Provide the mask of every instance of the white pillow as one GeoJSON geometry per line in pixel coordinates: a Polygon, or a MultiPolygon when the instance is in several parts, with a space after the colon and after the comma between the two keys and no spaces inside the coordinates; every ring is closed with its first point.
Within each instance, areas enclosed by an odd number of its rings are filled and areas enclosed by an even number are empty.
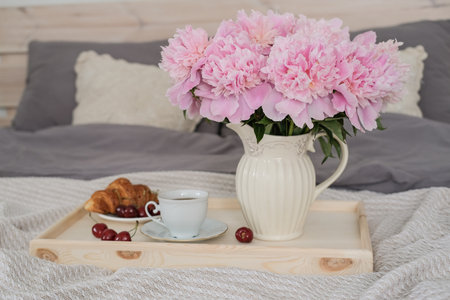
{"type": "Polygon", "coordinates": [[[424,61],[428,56],[423,46],[420,45],[415,47],[410,47],[400,51],[399,52],[401,62],[409,65],[410,68],[408,76],[401,99],[398,103],[389,103],[383,110],[383,112],[390,112],[420,117],[424,116],[418,105],[420,98],[419,92],[420,90],[424,67],[424,61]]]}
{"type": "Polygon", "coordinates": [[[160,70],[157,66],[129,63],[123,60],[117,60],[106,54],[100,55],[93,51],[87,51],[80,54],[75,65],[76,79],[76,97],[77,106],[73,113],[73,124],[106,123],[137,125],[147,125],[187,132],[192,132],[199,120],[185,120],[182,111],[171,104],[165,95],[167,90],[171,85],[170,79],[166,72],[160,70]]]}

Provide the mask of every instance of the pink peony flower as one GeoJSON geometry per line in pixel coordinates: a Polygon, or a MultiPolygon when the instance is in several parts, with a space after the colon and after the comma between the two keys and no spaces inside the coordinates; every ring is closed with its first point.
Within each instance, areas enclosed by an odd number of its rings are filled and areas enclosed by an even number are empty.
{"type": "Polygon", "coordinates": [[[248,120],[257,108],[261,107],[266,95],[270,90],[270,86],[267,84],[262,84],[256,87],[250,89],[239,95],[233,95],[226,97],[222,95],[217,96],[213,91],[213,87],[202,82],[195,91],[195,95],[201,100],[200,109],[200,114],[208,119],[220,122],[227,118],[232,123],[238,123],[243,120],[248,120]]]}
{"type": "Polygon", "coordinates": [[[269,92],[265,93],[265,98],[262,105],[264,113],[267,117],[274,121],[282,121],[288,114],[298,127],[302,127],[306,124],[309,128],[313,127],[312,119],[321,120],[325,119],[326,117],[333,116],[339,112],[333,107],[331,100],[331,95],[325,96],[327,97],[317,98],[311,103],[306,103],[283,97],[283,94],[277,91],[273,87],[269,92]]]}
{"type": "Polygon", "coordinates": [[[297,20],[293,14],[289,13],[279,14],[275,13],[271,10],[267,10],[267,15],[274,28],[277,30],[279,36],[287,36],[295,33],[296,32],[297,20]]]}
{"type": "Polygon", "coordinates": [[[372,32],[361,33],[351,42],[347,26],[343,28],[341,19],[323,20],[309,19],[301,14],[297,19],[291,14],[277,14],[270,11],[266,14],[254,11],[249,14],[239,10],[236,21],[226,20],[221,23],[214,37],[210,40],[203,29],[193,29],[189,26],[177,32],[167,47],[163,47],[161,66],[176,82],[168,91],[167,95],[171,103],[186,111],[189,117],[201,116],[220,122],[227,118],[232,124],[251,119],[256,110],[262,109],[266,117],[277,123],[289,116],[297,127],[314,127],[313,120],[324,120],[343,111],[354,126],[362,131],[377,128],[376,120],[384,104],[389,101],[396,101],[403,86],[402,78],[407,68],[400,63],[397,55],[399,43],[392,41],[376,44],[376,35],[372,32]]]}
{"type": "Polygon", "coordinates": [[[229,36],[232,36],[236,38],[237,36],[241,36],[246,40],[248,40],[248,35],[244,34],[238,24],[232,20],[225,20],[220,23],[220,24],[214,36],[214,39],[221,38],[225,38],[229,36]]]}
{"type": "Polygon", "coordinates": [[[206,52],[207,58],[204,64],[201,75],[204,81],[213,87],[214,94],[223,96],[238,95],[242,93],[246,90],[254,87],[258,85],[263,81],[260,72],[265,63],[265,57],[255,51],[247,41],[239,40],[231,36],[215,38],[213,43],[207,48],[206,52]]]}
{"type": "Polygon", "coordinates": [[[200,111],[200,107],[198,101],[194,96],[191,90],[200,83],[200,76],[198,71],[193,79],[189,78],[183,81],[176,83],[173,87],[169,88],[166,94],[173,106],[177,106],[181,109],[187,111],[187,116],[192,119],[198,116],[200,111]]]}
{"type": "Polygon", "coordinates": [[[391,40],[383,43],[376,44],[376,33],[369,31],[356,36],[353,41],[352,48],[346,59],[351,72],[335,89],[332,101],[334,107],[340,111],[345,111],[353,126],[361,130],[374,130],[377,126],[376,121],[382,108],[384,103],[388,101],[398,101],[400,93],[403,87],[403,82],[401,79],[407,70],[407,66],[400,63],[398,56],[398,46],[402,44],[391,40]]]}
{"type": "Polygon", "coordinates": [[[339,48],[331,47],[326,43],[322,41],[322,37],[316,38],[312,38],[296,35],[285,37],[277,37],[273,46],[266,65],[262,70],[273,84],[275,89],[282,94],[285,99],[274,107],[281,113],[288,113],[295,122],[297,126],[302,127],[305,123],[310,127],[313,127],[309,116],[313,115],[315,119],[321,120],[327,117],[333,116],[337,111],[334,109],[328,96],[342,79],[342,73],[346,73],[347,66],[341,63],[340,59],[343,55],[339,53],[339,48]]]}
{"type": "Polygon", "coordinates": [[[251,15],[247,15],[244,10],[239,10],[236,23],[239,27],[239,30],[243,30],[247,33],[250,40],[260,46],[260,52],[267,55],[269,54],[271,45],[274,43],[275,37],[280,36],[285,36],[293,33],[296,22],[294,15],[288,13],[281,15],[273,13],[270,9],[266,16],[260,12],[252,10],[251,15]]]}
{"type": "Polygon", "coordinates": [[[296,34],[307,37],[324,41],[333,45],[337,45],[343,42],[349,41],[350,39],[348,27],[341,28],[342,24],[342,20],[338,18],[334,18],[330,20],[326,20],[322,19],[318,20],[309,18],[303,15],[299,15],[295,28],[296,34]]]}
{"type": "Polygon", "coordinates": [[[207,32],[202,28],[194,29],[190,26],[186,26],[184,30],[178,29],[173,39],[169,39],[169,46],[163,47],[162,56],[162,60],[159,67],[169,73],[170,77],[177,81],[182,81],[195,74],[201,67],[201,62],[199,62],[204,56],[204,51],[209,44],[207,32]]]}

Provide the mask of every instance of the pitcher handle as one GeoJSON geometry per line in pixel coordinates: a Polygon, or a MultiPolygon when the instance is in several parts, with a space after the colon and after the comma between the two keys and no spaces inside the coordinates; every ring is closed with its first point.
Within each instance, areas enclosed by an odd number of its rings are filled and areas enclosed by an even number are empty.
{"type": "MultiPolygon", "coordinates": [[[[348,161],[348,149],[347,145],[338,138],[334,136],[336,140],[337,140],[341,147],[341,155],[340,162],[337,168],[333,174],[328,178],[318,185],[316,187],[314,193],[314,201],[318,196],[318,195],[338,179],[345,169],[348,161]]],[[[316,135],[316,138],[326,135],[325,133],[320,133],[316,135]]]]}

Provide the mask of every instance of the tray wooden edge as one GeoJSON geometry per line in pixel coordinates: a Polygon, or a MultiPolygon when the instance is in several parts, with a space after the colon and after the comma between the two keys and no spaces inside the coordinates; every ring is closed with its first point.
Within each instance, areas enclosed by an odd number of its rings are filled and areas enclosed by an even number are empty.
{"type": "MultiPolygon", "coordinates": [[[[139,267],[149,267],[148,263],[143,262],[146,253],[162,253],[176,249],[188,255],[195,255],[200,249],[204,252],[210,252],[214,259],[223,258],[225,263],[210,264],[210,266],[245,267],[241,262],[235,264],[229,254],[231,253],[236,256],[263,255],[265,260],[279,261],[282,256],[286,261],[303,260],[320,267],[320,274],[342,275],[355,273],[348,273],[355,265],[358,269],[358,273],[373,272],[373,256],[369,231],[363,203],[359,201],[346,201],[320,200],[313,203],[311,210],[330,210],[346,212],[354,212],[358,215],[358,219],[361,242],[361,249],[351,249],[301,248],[277,246],[227,245],[213,245],[200,243],[161,243],[135,242],[127,243],[110,241],[107,245],[107,256],[114,261],[96,264],[114,271],[124,266],[139,267]]],[[[33,256],[55,262],[59,261],[60,252],[87,249],[105,249],[105,241],[85,241],[57,240],[50,237],[59,234],[87,213],[82,205],[58,221],[30,242],[29,253],[33,256]]],[[[215,198],[210,203],[209,208],[216,209],[224,208],[229,209],[240,209],[239,204],[235,198],[215,198]]],[[[264,271],[279,273],[303,274],[301,270],[284,269],[280,272],[278,267],[271,267],[269,263],[261,263],[262,268],[249,268],[264,271]]],[[[157,262],[150,266],[155,267],[206,267],[197,262],[192,265],[168,266],[157,262]]],[[[69,261],[64,261],[65,264],[73,264],[69,261]]],[[[72,263],[79,264],[79,260],[72,263]]]]}
{"type": "Polygon", "coordinates": [[[282,274],[307,274],[346,275],[372,272],[372,254],[368,250],[352,249],[298,248],[291,247],[238,245],[226,245],[191,243],[159,243],[137,242],[132,243],[112,242],[88,241],[53,240],[43,239],[37,239],[30,242],[30,255],[57,263],[72,264],[92,264],[115,271],[121,267],[187,268],[208,267],[232,267],[272,272],[282,274]]]}
{"type": "Polygon", "coordinates": [[[359,220],[358,219],[359,225],[360,236],[361,242],[361,247],[366,256],[366,260],[370,262],[370,266],[371,266],[370,272],[373,272],[373,251],[371,241],[369,228],[365,211],[364,205],[362,201],[358,201],[357,208],[357,212],[359,220]]]}

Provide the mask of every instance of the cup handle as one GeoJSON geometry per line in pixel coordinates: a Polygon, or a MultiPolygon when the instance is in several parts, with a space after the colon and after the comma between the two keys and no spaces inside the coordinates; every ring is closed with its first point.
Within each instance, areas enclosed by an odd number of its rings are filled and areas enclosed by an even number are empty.
{"type": "Polygon", "coordinates": [[[167,226],[161,221],[161,217],[159,216],[153,217],[149,212],[148,207],[149,205],[153,205],[155,207],[153,210],[154,214],[155,213],[159,211],[160,211],[159,206],[159,204],[154,201],[150,201],[146,203],[145,208],[145,212],[146,212],[149,217],[150,215],[151,220],[167,228],[167,226]]]}
{"type": "MultiPolygon", "coordinates": [[[[340,162],[337,168],[333,174],[328,178],[318,185],[316,187],[314,193],[314,201],[318,196],[321,192],[322,192],[338,179],[345,169],[348,161],[348,149],[347,145],[338,138],[334,136],[336,140],[337,140],[341,147],[341,155],[340,162]]],[[[324,133],[318,133],[315,138],[316,138],[327,135],[324,133]]]]}

